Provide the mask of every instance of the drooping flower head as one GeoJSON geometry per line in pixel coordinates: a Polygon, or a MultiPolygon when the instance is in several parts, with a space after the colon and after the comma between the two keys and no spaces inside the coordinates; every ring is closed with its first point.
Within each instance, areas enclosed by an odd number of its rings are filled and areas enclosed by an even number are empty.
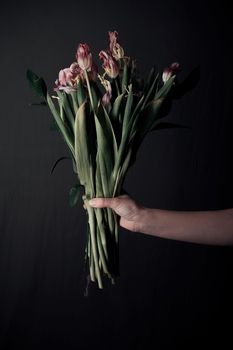
{"type": "Polygon", "coordinates": [[[92,64],[92,54],[90,53],[89,46],[86,44],[79,44],[76,55],[76,57],[79,67],[83,70],[87,70],[87,71],[91,70],[92,64]]]}
{"type": "Polygon", "coordinates": [[[65,68],[59,71],[59,75],[57,80],[55,82],[55,86],[54,91],[63,90],[68,93],[75,90],[75,86],[77,82],[78,78],[79,80],[80,69],[77,63],[78,62],[73,62],[69,68],[65,68]]]}
{"type": "Polygon", "coordinates": [[[122,47],[118,42],[118,40],[119,36],[117,31],[113,31],[113,32],[110,31],[108,32],[109,36],[109,42],[110,40],[109,47],[110,51],[113,57],[117,60],[118,60],[124,57],[124,51],[122,47]]]}
{"type": "Polygon", "coordinates": [[[110,108],[111,104],[112,93],[112,89],[110,81],[109,81],[102,76],[98,74],[98,77],[106,92],[105,93],[102,98],[102,103],[106,109],[110,108]]]}
{"type": "Polygon", "coordinates": [[[103,64],[102,66],[104,69],[107,75],[111,78],[115,78],[118,76],[119,72],[119,66],[118,62],[114,59],[110,52],[107,52],[102,50],[99,54],[99,58],[103,60],[103,64]]]}
{"type": "Polygon", "coordinates": [[[71,71],[73,75],[77,75],[80,74],[80,68],[77,62],[73,62],[70,66],[70,71],[71,71]]]}
{"type": "Polygon", "coordinates": [[[107,80],[105,80],[105,86],[106,92],[103,96],[102,98],[102,102],[104,106],[104,107],[109,108],[111,106],[112,90],[110,82],[107,80]]]}
{"type": "Polygon", "coordinates": [[[179,63],[175,62],[173,63],[172,63],[170,67],[165,68],[162,75],[162,79],[164,83],[168,80],[169,80],[171,76],[175,75],[176,73],[180,71],[180,67],[179,63]]]}

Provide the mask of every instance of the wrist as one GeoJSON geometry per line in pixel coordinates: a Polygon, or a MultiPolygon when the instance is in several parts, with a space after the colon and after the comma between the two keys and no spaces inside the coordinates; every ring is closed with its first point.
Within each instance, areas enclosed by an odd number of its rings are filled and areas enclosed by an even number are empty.
{"type": "Polygon", "coordinates": [[[156,213],[155,214],[155,209],[153,209],[145,207],[142,206],[139,211],[139,214],[137,222],[137,232],[140,232],[146,234],[154,235],[156,231],[156,221],[155,217],[156,213]],[[152,222],[153,220],[153,224],[152,222]]]}

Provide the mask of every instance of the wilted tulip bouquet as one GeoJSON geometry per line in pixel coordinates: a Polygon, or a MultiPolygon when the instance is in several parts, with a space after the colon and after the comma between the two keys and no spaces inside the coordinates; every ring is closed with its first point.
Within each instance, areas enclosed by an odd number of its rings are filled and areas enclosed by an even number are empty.
{"type": "Polygon", "coordinates": [[[114,197],[122,194],[122,188],[128,169],[135,161],[137,151],[147,133],[161,126],[161,120],[167,113],[164,107],[169,100],[175,83],[176,74],[179,69],[179,63],[174,63],[163,71],[161,75],[152,68],[146,81],[139,77],[135,60],[125,55],[124,50],[119,43],[118,32],[109,32],[109,46],[107,50],[99,52],[99,57],[103,62],[102,66],[103,71],[99,72],[87,44],[79,44],[76,54],[76,61],[67,68],[60,70],[54,89],[56,95],[49,95],[44,80],[30,70],[27,71],[27,77],[30,84],[43,100],[41,104],[46,104],[52,113],[56,126],[69,149],[72,162],[73,170],[77,176],[77,183],[70,191],[70,205],[76,205],[81,187],[84,191],[83,198],[85,204],[88,221],[86,256],[91,281],[97,281],[99,288],[103,288],[103,275],[108,276],[114,284],[119,272],[119,239],[118,235],[119,225],[118,218],[113,210],[109,208],[94,208],[88,205],[88,200],[93,197],[114,197]]]}

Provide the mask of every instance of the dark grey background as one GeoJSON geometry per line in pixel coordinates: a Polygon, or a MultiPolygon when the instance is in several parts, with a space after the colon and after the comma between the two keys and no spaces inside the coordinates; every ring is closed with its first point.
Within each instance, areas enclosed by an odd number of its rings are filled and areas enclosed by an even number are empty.
{"type": "Polygon", "coordinates": [[[218,5],[202,1],[120,1],[115,2],[65,1],[11,2],[1,5],[0,22],[1,68],[0,167],[0,342],[3,349],[90,349],[95,346],[105,349],[151,349],[210,348],[214,343],[226,350],[226,341],[233,342],[230,335],[232,314],[232,248],[204,246],[160,239],[120,229],[120,263],[121,277],[114,287],[106,281],[103,292],[91,284],[89,298],[83,296],[85,285],[84,259],[86,216],[81,204],[71,209],[68,204],[68,192],[76,181],[69,160],[60,163],[51,177],[50,170],[57,157],[69,155],[66,147],[58,134],[49,130],[52,117],[46,108],[29,107],[29,103],[36,100],[25,79],[26,68],[30,68],[44,77],[51,89],[60,69],[67,66],[73,61],[78,42],[87,42],[96,58],[99,51],[108,45],[107,30],[118,30],[127,55],[137,58],[140,71],[144,75],[153,64],[157,64],[160,70],[174,61],[180,62],[182,69],[180,79],[184,79],[194,67],[200,65],[201,75],[199,84],[181,100],[175,102],[166,120],[192,125],[192,130],[172,130],[158,131],[148,135],[139,151],[135,165],[129,171],[124,187],[136,200],[145,206],[178,210],[206,210],[233,207],[232,100],[232,19],[230,10],[222,0],[218,5]]]}

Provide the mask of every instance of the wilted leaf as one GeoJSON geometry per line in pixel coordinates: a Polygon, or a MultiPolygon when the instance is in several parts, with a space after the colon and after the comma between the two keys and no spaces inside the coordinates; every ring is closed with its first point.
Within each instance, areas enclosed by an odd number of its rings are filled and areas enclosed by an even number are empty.
{"type": "Polygon", "coordinates": [[[196,87],[200,79],[200,66],[198,66],[194,68],[183,82],[176,84],[173,90],[172,97],[172,98],[176,99],[180,99],[184,95],[195,87],[196,87]]]}
{"type": "Polygon", "coordinates": [[[69,205],[72,207],[74,207],[77,203],[79,199],[82,186],[83,185],[77,184],[71,188],[69,192],[69,205]]]}
{"type": "Polygon", "coordinates": [[[38,95],[46,100],[47,92],[47,88],[44,80],[38,76],[33,72],[29,69],[28,69],[26,73],[27,79],[29,83],[29,84],[34,90],[38,95]]]}

